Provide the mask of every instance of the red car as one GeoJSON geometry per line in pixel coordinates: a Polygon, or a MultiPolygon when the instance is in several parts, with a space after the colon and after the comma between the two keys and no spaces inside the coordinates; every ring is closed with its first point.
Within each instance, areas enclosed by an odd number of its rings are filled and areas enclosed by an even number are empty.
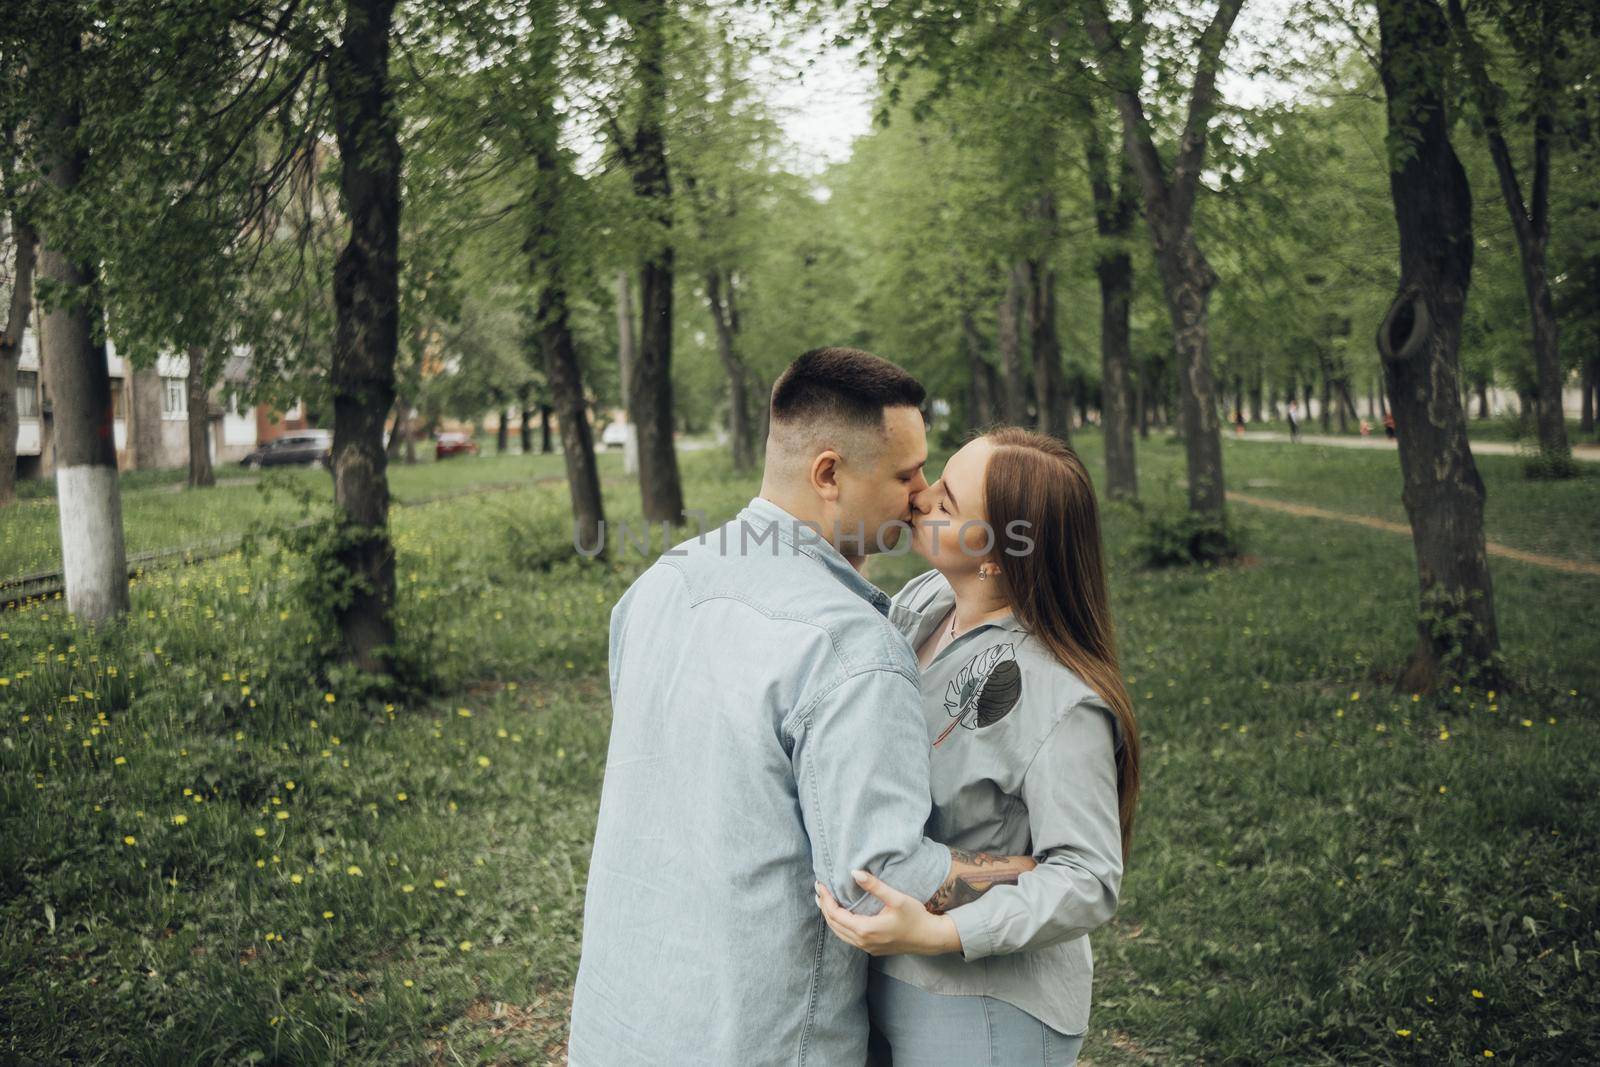
{"type": "Polygon", "coordinates": [[[467,434],[459,432],[441,432],[436,435],[436,459],[441,460],[454,456],[465,454],[476,454],[479,450],[477,443],[467,434]]]}

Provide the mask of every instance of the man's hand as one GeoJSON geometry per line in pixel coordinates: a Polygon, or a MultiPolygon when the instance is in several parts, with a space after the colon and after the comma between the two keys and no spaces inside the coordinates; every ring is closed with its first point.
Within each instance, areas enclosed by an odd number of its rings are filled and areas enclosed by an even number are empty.
{"type": "Polygon", "coordinates": [[[830,929],[843,941],[874,956],[897,954],[931,955],[960,951],[961,945],[954,921],[947,916],[933,914],[923,903],[888,885],[866,871],[856,870],[851,873],[862,888],[884,903],[882,910],[874,916],[855,915],[838,904],[826,886],[816,882],[817,903],[830,929]]]}

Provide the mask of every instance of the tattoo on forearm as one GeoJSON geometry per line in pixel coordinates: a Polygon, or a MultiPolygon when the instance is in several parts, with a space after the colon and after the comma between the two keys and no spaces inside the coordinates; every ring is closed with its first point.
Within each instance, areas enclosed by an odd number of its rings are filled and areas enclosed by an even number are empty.
{"type": "Polygon", "coordinates": [[[1020,874],[1036,867],[1036,861],[1027,856],[997,856],[987,852],[976,852],[950,847],[953,859],[951,871],[944,883],[925,903],[925,907],[930,913],[939,914],[977,899],[995,885],[1016,883],[1020,874]]]}

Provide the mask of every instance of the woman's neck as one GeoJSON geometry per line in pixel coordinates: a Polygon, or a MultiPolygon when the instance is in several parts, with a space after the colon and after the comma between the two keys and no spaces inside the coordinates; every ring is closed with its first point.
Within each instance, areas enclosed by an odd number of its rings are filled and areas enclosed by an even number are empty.
{"type": "Polygon", "coordinates": [[[974,572],[956,577],[946,576],[956,594],[954,623],[957,634],[963,633],[982,623],[1011,612],[1012,608],[1000,590],[996,578],[980,580],[974,572]]]}

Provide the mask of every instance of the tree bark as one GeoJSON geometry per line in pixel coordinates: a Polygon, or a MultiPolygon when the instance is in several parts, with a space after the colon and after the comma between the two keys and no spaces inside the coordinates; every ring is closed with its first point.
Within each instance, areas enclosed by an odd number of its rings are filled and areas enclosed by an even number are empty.
{"type": "Polygon", "coordinates": [[[1026,276],[1028,281],[1026,311],[1033,364],[1037,431],[1070,443],[1071,403],[1066,390],[1056,318],[1056,273],[1050,259],[1056,242],[1058,219],[1054,193],[1047,191],[1038,196],[1030,206],[1028,214],[1038,227],[1037,239],[1041,246],[1027,262],[1026,276]]]}
{"type": "Polygon", "coordinates": [[[531,406],[531,387],[526,386],[519,392],[519,444],[522,456],[532,455],[532,424],[533,412],[531,406]]]}
{"type": "Polygon", "coordinates": [[[1101,300],[1100,342],[1102,369],[1102,422],[1106,470],[1105,492],[1110,498],[1137,499],[1138,491],[1130,376],[1132,359],[1129,313],[1134,269],[1128,245],[1136,210],[1135,181],[1125,144],[1117,182],[1113,185],[1110,162],[1099,121],[1091,106],[1083,117],[1087,168],[1100,244],[1095,265],[1101,300]]]}
{"type": "Polygon", "coordinates": [[[633,189],[654,229],[641,268],[641,338],[629,385],[630,420],[637,426],[643,518],[648,522],[682,523],[684,502],[673,433],[674,406],[671,376],[673,291],[675,254],[672,239],[672,191],[663,124],[667,95],[665,24],[670,9],[665,0],[645,0],[634,26],[641,108],[638,123],[626,153],[633,189]]]}
{"type": "Polygon", "coordinates": [[[1446,0],[1446,5],[1465,64],[1499,182],[1501,197],[1510,217],[1519,252],[1526,298],[1529,306],[1537,390],[1535,412],[1541,453],[1559,456],[1570,456],[1562,403],[1563,374],[1558,323],[1552,299],[1548,273],[1550,153],[1554,122],[1551,111],[1555,89],[1550,71],[1554,39],[1540,40],[1534,92],[1534,169],[1530,200],[1525,204],[1515,166],[1501,126],[1498,110],[1498,89],[1491,81],[1483,52],[1472,33],[1459,0],[1446,0]]]}
{"type": "Polygon", "coordinates": [[[1582,361],[1581,380],[1580,431],[1587,434],[1594,432],[1596,415],[1595,406],[1595,392],[1600,382],[1597,382],[1597,371],[1600,371],[1600,359],[1589,357],[1582,361]]]}
{"type": "Polygon", "coordinates": [[[37,252],[35,230],[17,214],[12,215],[11,224],[14,255],[11,274],[12,285],[7,318],[0,336],[0,508],[14,503],[20,417],[17,403],[18,373],[22,343],[32,306],[32,284],[37,252]]]}
{"type": "Polygon", "coordinates": [[[998,308],[998,340],[1003,387],[1002,410],[1004,420],[1007,424],[1021,426],[1028,422],[1028,384],[1022,356],[1021,336],[1027,289],[1027,274],[1025,264],[1016,264],[1009,270],[1005,290],[998,308]]]}
{"type": "Polygon", "coordinates": [[[1464,408],[1459,400],[1458,346],[1473,257],[1471,198],[1466,174],[1450,143],[1444,84],[1449,30],[1434,0],[1378,0],[1381,75],[1386,95],[1391,192],[1400,238],[1400,287],[1376,337],[1389,401],[1394,414],[1404,484],[1403,499],[1412,528],[1420,585],[1418,644],[1399,681],[1402,690],[1428,691],[1454,675],[1494,686],[1498,680],[1498,634],[1482,521],[1485,492],[1468,443],[1464,408]]]}
{"type": "Polygon", "coordinates": [[[531,276],[538,290],[536,318],[542,362],[559,423],[573,519],[574,545],[598,558],[606,557],[604,504],[578,358],[571,328],[567,283],[568,260],[558,227],[565,216],[565,184],[569,177],[559,149],[559,122],[552,97],[553,87],[546,82],[536,90],[533,153],[537,170],[532,228],[524,243],[531,276]]]}
{"type": "Polygon", "coordinates": [[[728,382],[729,426],[732,461],[735,471],[747,471],[754,466],[754,448],[749,407],[748,372],[738,350],[739,328],[732,275],[714,267],[706,271],[705,280],[708,304],[715,326],[718,355],[728,382]]]}
{"type": "Polygon", "coordinates": [[[189,488],[202,488],[214,486],[215,478],[210,452],[211,439],[209,381],[206,349],[199,345],[191,345],[188,349],[187,397],[188,477],[187,484],[189,488]]]}
{"type": "Polygon", "coordinates": [[[509,445],[509,432],[510,414],[509,407],[502,405],[497,412],[496,454],[503,454],[507,452],[509,445]]]}
{"type": "Polygon", "coordinates": [[[962,346],[966,358],[968,375],[967,427],[970,432],[980,433],[996,424],[999,401],[1000,381],[992,365],[985,359],[983,339],[977,327],[973,311],[970,306],[963,309],[961,316],[962,346]]]}
{"type": "Polygon", "coordinates": [[[386,673],[391,665],[395,630],[391,612],[395,598],[394,553],[387,529],[389,496],[383,435],[385,419],[395,400],[395,364],[397,354],[401,153],[389,68],[394,0],[347,0],[341,38],[328,63],[333,122],[340,155],[340,181],[350,225],[349,238],[334,266],[335,335],[330,380],[334,412],[333,462],[334,500],[342,538],[334,560],[351,593],[336,602],[334,612],[347,660],[367,672],[386,673]]]}
{"type": "Polygon", "coordinates": [[[1134,168],[1140,180],[1144,209],[1171,318],[1178,360],[1181,409],[1189,478],[1189,509],[1222,520],[1225,504],[1220,429],[1209,347],[1208,304],[1217,277],[1198,246],[1193,226],[1193,210],[1204,154],[1207,129],[1214,111],[1220,56],[1244,0],[1221,0],[1198,42],[1197,70],[1189,98],[1185,125],[1170,174],[1157,148],[1139,93],[1142,74],[1120,41],[1113,35],[1105,0],[1090,0],[1084,26],[1109,69],[1134,168]]]}

